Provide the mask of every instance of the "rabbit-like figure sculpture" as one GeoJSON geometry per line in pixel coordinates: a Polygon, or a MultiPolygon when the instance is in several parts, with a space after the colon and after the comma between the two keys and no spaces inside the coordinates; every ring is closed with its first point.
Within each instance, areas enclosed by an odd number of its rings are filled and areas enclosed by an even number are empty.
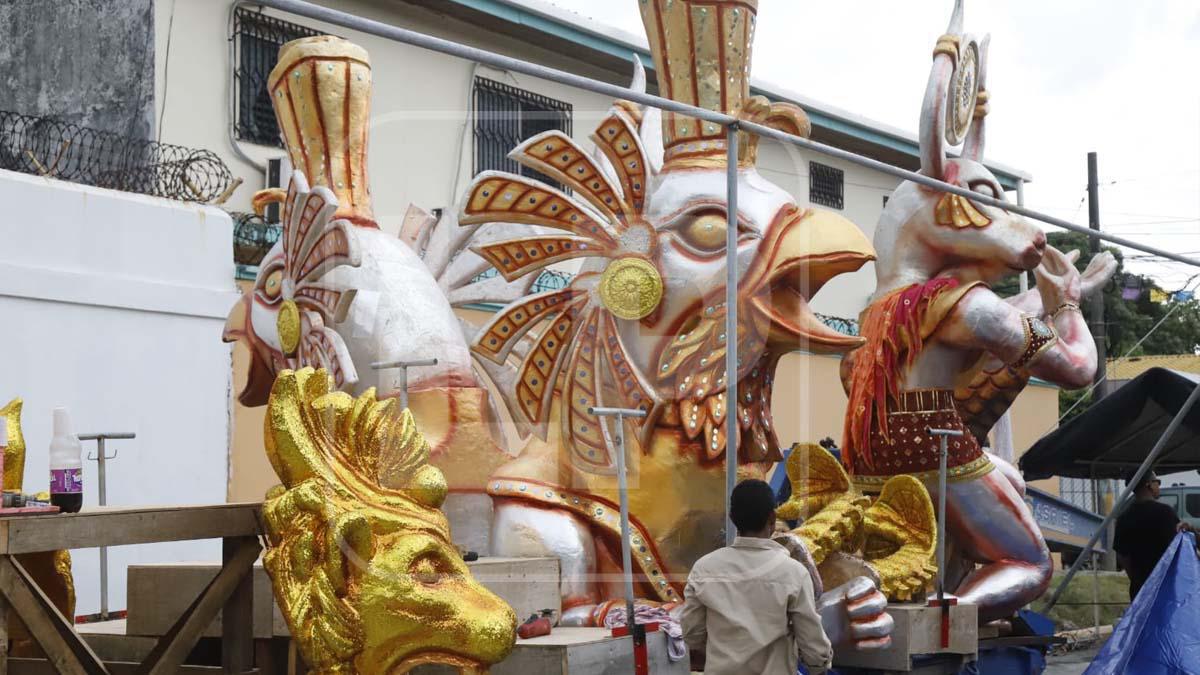
{"type": "MultiPolygon", "coordinates": [[[[849,396],[842,456],[855,486],[867,493],[879,492],[891,477],[908,473],[937,494],[938,441],[927,433],[928,427],[963,431],[948,444],[947,537],[970,566],[954,590],[962,601],[977,604],[983,621],[1003,617],[1040,595],[1050,581],[1051,563],[1047,547],[1022,494],[1023,485],[1011,467],[984,452],[972,427],[989,426],[1011,401],[1009,389],[1019,390],[1030,375],[1070,388],[1089,385],[1096,370],[1096,349],[1078,305],[1084,291],[1102,284],[1112,270],[1112,258],[1103,254],[1081,278],[1070,257],[1047,245],[1045,233],[1016,213],[906,181],[896,189],[883,212],[875,234],[877,290],[859,323],[867,344],[842,366],[849,396]],[[1003,300],[988,287],[1009,274],[1034,270],[1038,289],[1015,299],[1003,300]]],[[[921,173],[991,198],[1004,199],[1003,188],[982,162],[988,101],[985,80],[988,39],[979,42],[963,32],[963,2],[957,0],[948,31],[938,40],[921,117],[921,173]],[[948,147],[962,144],[961,157],[948,156],[948,147]]]]}

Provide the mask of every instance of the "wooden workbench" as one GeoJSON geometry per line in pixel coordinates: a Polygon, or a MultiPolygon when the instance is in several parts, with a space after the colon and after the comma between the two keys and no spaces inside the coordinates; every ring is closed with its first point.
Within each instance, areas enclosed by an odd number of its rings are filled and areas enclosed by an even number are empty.
{"type": "MultiPolygon", "coordinates": [[[[158,674],[181,672],[181,663],[219,611],[222,617],[222,669],[226,673],[252,673],[253,645],[252,624],[253,596],[250,572],[261,551],[260,503],[243,503],[200,506],[129,507],[92,507],[75,514],[0,517],[0,673],[47,672],[97,675],[131,671],[158,674]],[[15,556],[35,552],[216,538],[223,539],[223,568],[156,645],[143,664],[104,664],[30,578],[15,556]],[[8,659],[7,609],[11,608],[22,619],[47,656],[47,660],[8,659]]],[[[187,668],[199,673],[218,669],[187,668]]]]}

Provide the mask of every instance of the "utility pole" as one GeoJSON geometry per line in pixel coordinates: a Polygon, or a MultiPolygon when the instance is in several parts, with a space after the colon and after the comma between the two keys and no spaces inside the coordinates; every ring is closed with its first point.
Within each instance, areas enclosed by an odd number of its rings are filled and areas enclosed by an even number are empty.
{"type": "MultiPolygon", "coordinates": [[[[1106,330],[1104,318],[1104,292],[1098,292],[1089,301],[1088,313],[1090,328],[1096,345],[1097,355],[1097,366],[1095,382],[1103,382],[1106,372],[1106,330]]],[[[1100,231],[1097,152],[1089,152],[1087,157],[1088,161],[1088,184],[1089,226],[1093,231],[1100,231]]],[[[1090,249],[1093,257],[1101,252],[1101,240],[1093,235],[1090,239],[1090,249]]],[[[1104,397],[1107,384],[1101,383],[1095,388],[1094,401],[1104,397]]]]}
{"type": "MultiPolygon", "coordinates": [[[[1107,388],[1106,375],[1107,354],[1106,343],[1106,328],[1104,314],[1104,294],[1101,289],[1089,301],[1087,314],[1091,333],[1095,342],[1097,357],[1097,367],[1094,380],[1093,403],[1104,397],[1107,388]]],[[[1087,154],[1088,180],[1087,188],[1089,212],[1089,227],[1095,231],[1100,232],[1099,187],[1097,153],[1093,151],[1087,154]]],[[[1105,492],[1109,481],[1092,479],[1093,511],[1104,516],[1114,506],[1107,503],[1105,492]]],[[[1108,545],[1101,564],[1106,569],[1115,569],[1115,556],[1111,550],[1112,532],[1111,525],[1105,539],[1108,545]]],[[[1093,257],[1101,252],[1101,239],[1092,235],[1089,239],[1089,247],[1093,257]]]]}
{"type": "MultiPolygon", "coordinates": [[[[1023,178],[1018,178],[1016,184],[1016,197],[1018,206],[1025,207],[1025,197],[1024,192],[1025,182],[1023,178]]],[[[1020,293],[1024,293],[1029,290],[1029,286],[1028,273],[1023,271],[1018,274],[1019,289],[1020,293]]]]}

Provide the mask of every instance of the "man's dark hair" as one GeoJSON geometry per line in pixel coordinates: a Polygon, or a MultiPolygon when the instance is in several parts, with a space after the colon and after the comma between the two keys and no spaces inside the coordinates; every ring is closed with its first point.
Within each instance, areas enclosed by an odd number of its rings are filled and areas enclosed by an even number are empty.
{"type": "Polygon", "coordinates": [[[767,483],[761,480],[753,479],[747,479],[736,485],[731,495],[730,516],[739,533],[756,532],[763,530],[767,525],[775,509],[775,499],[773,491],[767,483]]]}

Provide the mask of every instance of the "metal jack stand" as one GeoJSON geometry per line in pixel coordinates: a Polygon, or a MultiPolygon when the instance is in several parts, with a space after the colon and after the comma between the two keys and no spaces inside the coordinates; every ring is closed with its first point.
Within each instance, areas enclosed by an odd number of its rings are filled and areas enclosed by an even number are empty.
{"type": "Polygon", "coordinates": [[[408,368],[413,367],[424,367],[438,365],[438,358],[425,359],[409,361],[377,362],[370,364],[373,370],[400,369],[400,378],[399,399],[402,409],[408,409],[408,368]]]}
{"type": "MultiPolygon", "coordinates": [[[[135,432],[112,432],[110,433],[82,434],[77,437],[82,441],[95,440],[97,444],[97,452],[89,455],[88,460],[97,462],[98,468],[98,505],[107,506],[106,483],[106,462],[117,457],[116,449],[111,456],[106,454],[105,444],[106,440],[127,440],[136,438],[135,432]]],[[[100,620],[105,621],[109,619],[108,595],[108,564],[107,547],[101,546],[99,550],[100,566],[100,620]]]]}
{"type": "Polygon", "coordinates": [[[958,603],[956,598],[946,599],[944,586],[946,534],[945,530],[948,441],[949,437],[961,437],[965,432],[958,430],[926,428],[928,434],[939,438],[940,445],[939,460],[937,517],[938,521],[936,594],[936,600],[929,601],[929,606],[939,607],[941,616],[941,648],[950,648],[950,606],[958,603]]]}
{"type": "Polygon", "coordinates": [[[588,413],[600,417],[616,417],[616,451],[620,515],[623,572],[626,598],[627,626],[633,641],[635,671],[636,675],[647,675],[649,671],[645,625],[636,623],[632,570],[632,560],[628,503],[628,490],[626,470],[624,418],[646,418],[647,412],[636,409],[602,408],[589,407],[588,413]]]}

